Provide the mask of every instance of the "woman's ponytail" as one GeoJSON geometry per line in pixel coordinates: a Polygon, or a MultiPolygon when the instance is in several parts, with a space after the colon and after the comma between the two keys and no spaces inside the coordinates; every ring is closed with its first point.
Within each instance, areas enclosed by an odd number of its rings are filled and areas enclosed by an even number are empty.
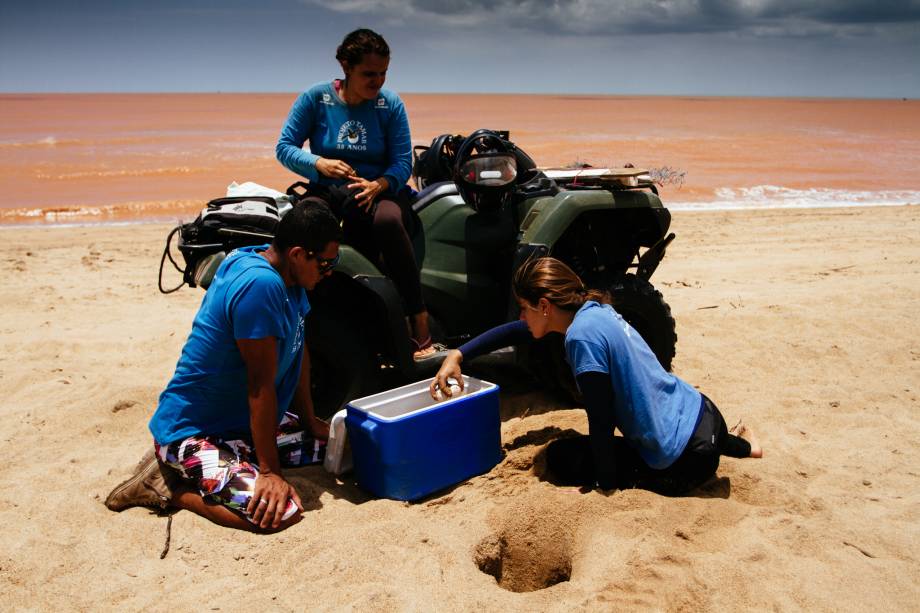
{"type": "Polygon", "coordinates": [[[610,296],[606,292],[587,288],[575,272],[560,260],[550,257],[530,259],[522,265],[516,272],[513,279],[513,292],[516,297],[534,306],[541,298],[545,298],[559,308],[568,311],[576,311],[582,307],[586,301],[593,300],[604,303],[610,303],[610,296]]]}

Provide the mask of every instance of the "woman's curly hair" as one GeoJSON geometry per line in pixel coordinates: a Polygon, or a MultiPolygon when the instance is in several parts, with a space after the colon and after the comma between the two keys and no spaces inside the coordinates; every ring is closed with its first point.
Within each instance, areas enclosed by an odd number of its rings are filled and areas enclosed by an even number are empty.
{"type": "Polygon", "coordinates": [[[365,55],[374,54],[386,58],[390,57],[390,48],[382,36],[371,30],[362,28],[353,31],[346,35],[343,41],[337,49],[336,58],[339,62],[352,66],[356,66],[362,62],[365,55]]]}

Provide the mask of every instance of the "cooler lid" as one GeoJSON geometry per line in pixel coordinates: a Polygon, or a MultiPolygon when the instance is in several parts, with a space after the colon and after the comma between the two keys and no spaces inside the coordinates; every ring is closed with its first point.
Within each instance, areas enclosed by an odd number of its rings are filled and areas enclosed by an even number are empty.
{"type": "Polygon", "coordinates": [[[498,389],[496,384],[476,378],[463,375],[464,390],[459,396],[455,396],[439,401],[432,399],[428,389],[432,379],[428,379],[350,401],[347,405],[348,411],[355,411],[372,416],[382,421],[395,421],[416,413],[437,409],[476,397],[498,389]]]}

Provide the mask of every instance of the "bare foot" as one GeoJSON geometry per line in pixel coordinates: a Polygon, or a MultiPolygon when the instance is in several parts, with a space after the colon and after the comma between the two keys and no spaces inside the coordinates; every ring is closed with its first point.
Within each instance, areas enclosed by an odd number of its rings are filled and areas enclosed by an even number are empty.
{"type": "Polygon", "coordinates": [[[745,440],[750,444],[751,452],[749,457],[754,458],[763,458],[763,450],[752,430],[744,424],[742,420],[740,420],[735,426],[730,429],[730,433],[745,440]]]}
{"type": "Polygon", "coordinates": [[[423,359],[429,357],[437,352],[437,347],[430,345],[423,349],[418,350],[413,353],[413,359],[416,360],[423,359]]]}

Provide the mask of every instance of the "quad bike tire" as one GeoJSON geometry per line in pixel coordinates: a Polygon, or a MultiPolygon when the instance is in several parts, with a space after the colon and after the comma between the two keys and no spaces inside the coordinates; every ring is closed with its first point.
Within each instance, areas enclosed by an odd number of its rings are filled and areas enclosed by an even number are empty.
{"type": "Polygon", "coordinates": [[[675,354],[677,341],[676,324],[669,307],[658,290],[649,282],[632,274],[626,274],[617,278],[605,289],[610,293],[615,310],[637,331],[653,352],[665,370],[670,371],[675,354]]]}
{"type": "Polygon", "coordinates": [[[329,418],[342,408],[349,401],[379,391],[380,369],[376,359],[353,325],[349,325],[345,319],[325,310],[316,309],[308,316],[306,341],[309,350],[311,366],[311,390],[316,417],[329,418]]]}

